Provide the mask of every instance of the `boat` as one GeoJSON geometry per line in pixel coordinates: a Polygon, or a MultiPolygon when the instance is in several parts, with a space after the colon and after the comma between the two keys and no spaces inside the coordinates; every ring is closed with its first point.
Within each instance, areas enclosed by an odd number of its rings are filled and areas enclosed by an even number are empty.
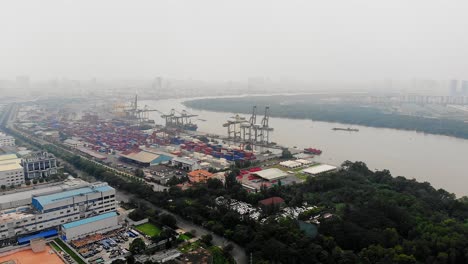
{"type": "Polygon", "coordinates": [[[359,130],[360,129],[346,128],[338,128],[334,127],[336,128],[332,128],[332,130],[337,131],[345,131],[354,132],[358,132],[359,130]]]}
{"type": "Polygon", "coordinates": [[[322,154],[322,150],[313,148],[305,148],[304,151],[305,153],[310,154],[318,155],[322,154]]]}

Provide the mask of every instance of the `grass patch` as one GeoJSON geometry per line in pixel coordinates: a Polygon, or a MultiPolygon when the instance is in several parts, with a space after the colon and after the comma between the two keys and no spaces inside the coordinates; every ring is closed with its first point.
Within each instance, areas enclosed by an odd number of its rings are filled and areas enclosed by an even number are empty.
{"type": "Polygon", "coordinates": [[[52,242],[49,243],[50,246],[58,252],[62,252],[62,250],[56,243],[52,241],[52,242]]]}
{"type": "Polygon", "coordinates": [[[161,232],[160,228],[159,228],[155,225],[151,223],[144,223],[144,224],[136,226],[135,229],[136,229],[144,234],[149,236],[151,237],[158,236],[161,232]]]}
{"type": "Polygon", "coordinates": [[[180,237],[179,238],[185,241],[189,240],[190,239],[192,238],[187,235],[183,234],[182,234],[178,236],[180,237]]]}
{"type": "Polygon", "coordinates": [[[195,242],[185,245],[179,248],[180,251],[184,253],[186,253],[194,250],[200,247],[201,246],[199,241],[195,241],[195,242]]]}
{"type": "Polygon", "coordinates": [[[72,250],[61,240],[58,238],[57,237],[54,241],[68,254],[79,264],[86,264],[86,262],[85,262],[72,250]]]}

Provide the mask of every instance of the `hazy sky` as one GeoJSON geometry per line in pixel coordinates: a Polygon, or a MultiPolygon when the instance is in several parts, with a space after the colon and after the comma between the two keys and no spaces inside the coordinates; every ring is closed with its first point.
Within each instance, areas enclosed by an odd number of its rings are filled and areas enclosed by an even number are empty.
{"type": "Polygon", "coordinates": [[[59,77],[87,79],[92,77],[103,78],[151,78],[158,76],[212,80],[242,80],[250,76],[307,80],[338,80],[431,78],[435,79],[468,78],[468,1],[430,0],[309,0],[305,1],[241,0],[224,1],[220,0],[169,0],[133,1],[103,0],[52,1],[46,0],[3,0],[0,5],[0,79],[13,78],[18,75],[28,75],[35,80],[59,77]]]}

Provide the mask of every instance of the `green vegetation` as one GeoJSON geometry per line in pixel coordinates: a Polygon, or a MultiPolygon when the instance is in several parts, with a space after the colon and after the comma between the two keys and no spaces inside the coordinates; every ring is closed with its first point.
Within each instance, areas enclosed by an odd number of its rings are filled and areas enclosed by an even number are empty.
{"type": "Polygon", "coordinates": [[[151,237],[153,237],[158,236],[161,232],[161,230],[155,225],[151,223],[144,223],[144,224],[136,226],[135,229],[151,237]]]}
{"type": "Polygon", "coordinates": [[[129,250],[132,254],[138,254],[146,250],[146,245],[142,238],[136,238],[130,243],[129,250]]]}
{"type": "Polygon", "coordinates": [[[235,264],[235,262],[230,255],[226,255],[224,251],[220,248],[216,246],[212,246],[208,248],[208,249],[212,255],[213,260],[212,263],[215,264],[235,264]]]}
{"type": "Polygon", "coordinates": [[[249,114],[253,105],[260,109],[268,105],[272,110],[272,116],[278,117],[304,119],[310,119],[318,121],[336,122],[340,123],[407,130],[413,130],[421,132],[451,136],[468,139],[468,124],[461,120],[429,118],[416,116],[402,115],[398,113],[389,113],[373,107],[364,107],[348,104],[341,104],[325,103],[321,100],[325,97],[322,95],[302,95],[298,96],[264,96],[237,98],[201,99],[184,102],[184,104],[189,107],[206,110],[249,114]]]}
{"type": "Polygon", "coordinates": [[[195,241],[195,242],[187,244],[181,247],[179,247],[179,250],[184,253],[186,253],[194,250],[200,247],[201,245],[200,241],[195,241]]]}
{"type": "Polygon", "coordinates": [[[185,234],[180,234],[178,238],[182,240],[186,241],[190,239],[191,239],[191,237],[185,234]]]}
{"type": "Polygon", "coordinates": [[[62,252],[62,249],[54,242],[52,241],[48,244],[58,252],[62,252]]]}
{"type": "Polygon", "coordinates": [[[80,257],[61,240],[58,238],[54,239],[54,241],[68,254],[79,264],[86,264],[80,257]]]}

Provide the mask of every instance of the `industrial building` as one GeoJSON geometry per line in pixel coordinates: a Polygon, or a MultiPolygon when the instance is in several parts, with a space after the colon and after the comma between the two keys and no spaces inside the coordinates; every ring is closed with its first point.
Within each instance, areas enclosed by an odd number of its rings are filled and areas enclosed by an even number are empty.
{"type": "Polygon", "coordinates": [[[72,148],[84,147],[84,142],[73,139],[67,139],[63,141],[64,145],[68,146],[72,148]]]}
{"type": "Polygon", "coordinates": [[[121,153],[120,158],[127,161],[138,164],[139,165],[148,167],[149,166],[157,165],[163,163],[167,163],[173,159],[173,156],[171,156],[165,153],[165,154],[157,152],[146,150],[130,150],[121,153]]]}
{"type": "Polygon", "coordinates": [[[21,163],[24,169],[24,175],[26,179],[30,179],[43,178],[53,175],[57,174],[58,171],[56,157],[52,154],[47,152],[43,152],[35,152],[23,157],[21,163]]]}
{"type": "Polygon", "coordinates": [[[72,222],[65,224],[61,225],[61,235],[62,239],[68,241],[84,237],[91,234],[98,233],[105,233],[112,230],[116,229],[120,227],[118,219],[118,215],[115,211],[106,213],[72,222]]]}
{"type": "Polygon", "coordinates": [[[337,167],[335,166],[324,164],[319,164],[321,165],[316,165],[303,170],[302,170],[303,172],[312,176],[315,176],[322,173],[333,171],[337,169],[337,167]]]}
{"type": "Polygon", "coordinates": [[[177,157],[171,160],[171,164],[176,167],[178,167],[184,170],[191,171],[197,170],[201,169],[201,166],[198,160],[186,157],[177,157]]]}
{"type": "Polygon", "coordinates": [[[62,192],[69,190],[81,188],[90,186],[90,183],[84,181],[80,179],[76,179],[71,177],[70,178],[61,183],[56,183],[44,185],[40,185],[27,188],[24,188],[20,190],[13,190],[6,193],[7,194],[0,195],[0,210],[3,210],[22,206],[26,206],[32,204],[32,197],[55,193],[62,192]]]}
{"type": "Polygon", "coordinates": [[[7,146],[15,146],[15,138],[11,136],[7,135],[4,133],[0,132],[0,147],[7,146]]]}
{"type": "Polygon", "coordinates": [[[106,183],[98,183],[91,184],[87,187],[63,191],[63,192],[49,194],[32,197],[32,201],[31,205],[17,207],[0,211],[0,240],[17,236],[22,236],[44,230],[55,229],[59,226],[67,223],[114,211],[116,211],[115,190],[106,183]]]}
{"type": "Polygon", "coordinates": [[[24,171],[21,165],[21,159],[14,154],[7,154],[3,155],[0,155],[0,186],[14,186],[23,184],[25,182],[24,171]]]}
{"type": "Polygon", "coordinates": [[[287,173],[279,169],[275,168],[270,168],[268,169],[263,170],[255,172],[254,173],[255,175],[268,181],[273,181],[285,178],[289,175],[287,173]]]}
{"type": "Polygon", "coordinates": [[[282,166],[288,168],[297,168],[302,166],[302,163],[290,160],[286,161],[285,161],[278,163],[282,166]]]}

